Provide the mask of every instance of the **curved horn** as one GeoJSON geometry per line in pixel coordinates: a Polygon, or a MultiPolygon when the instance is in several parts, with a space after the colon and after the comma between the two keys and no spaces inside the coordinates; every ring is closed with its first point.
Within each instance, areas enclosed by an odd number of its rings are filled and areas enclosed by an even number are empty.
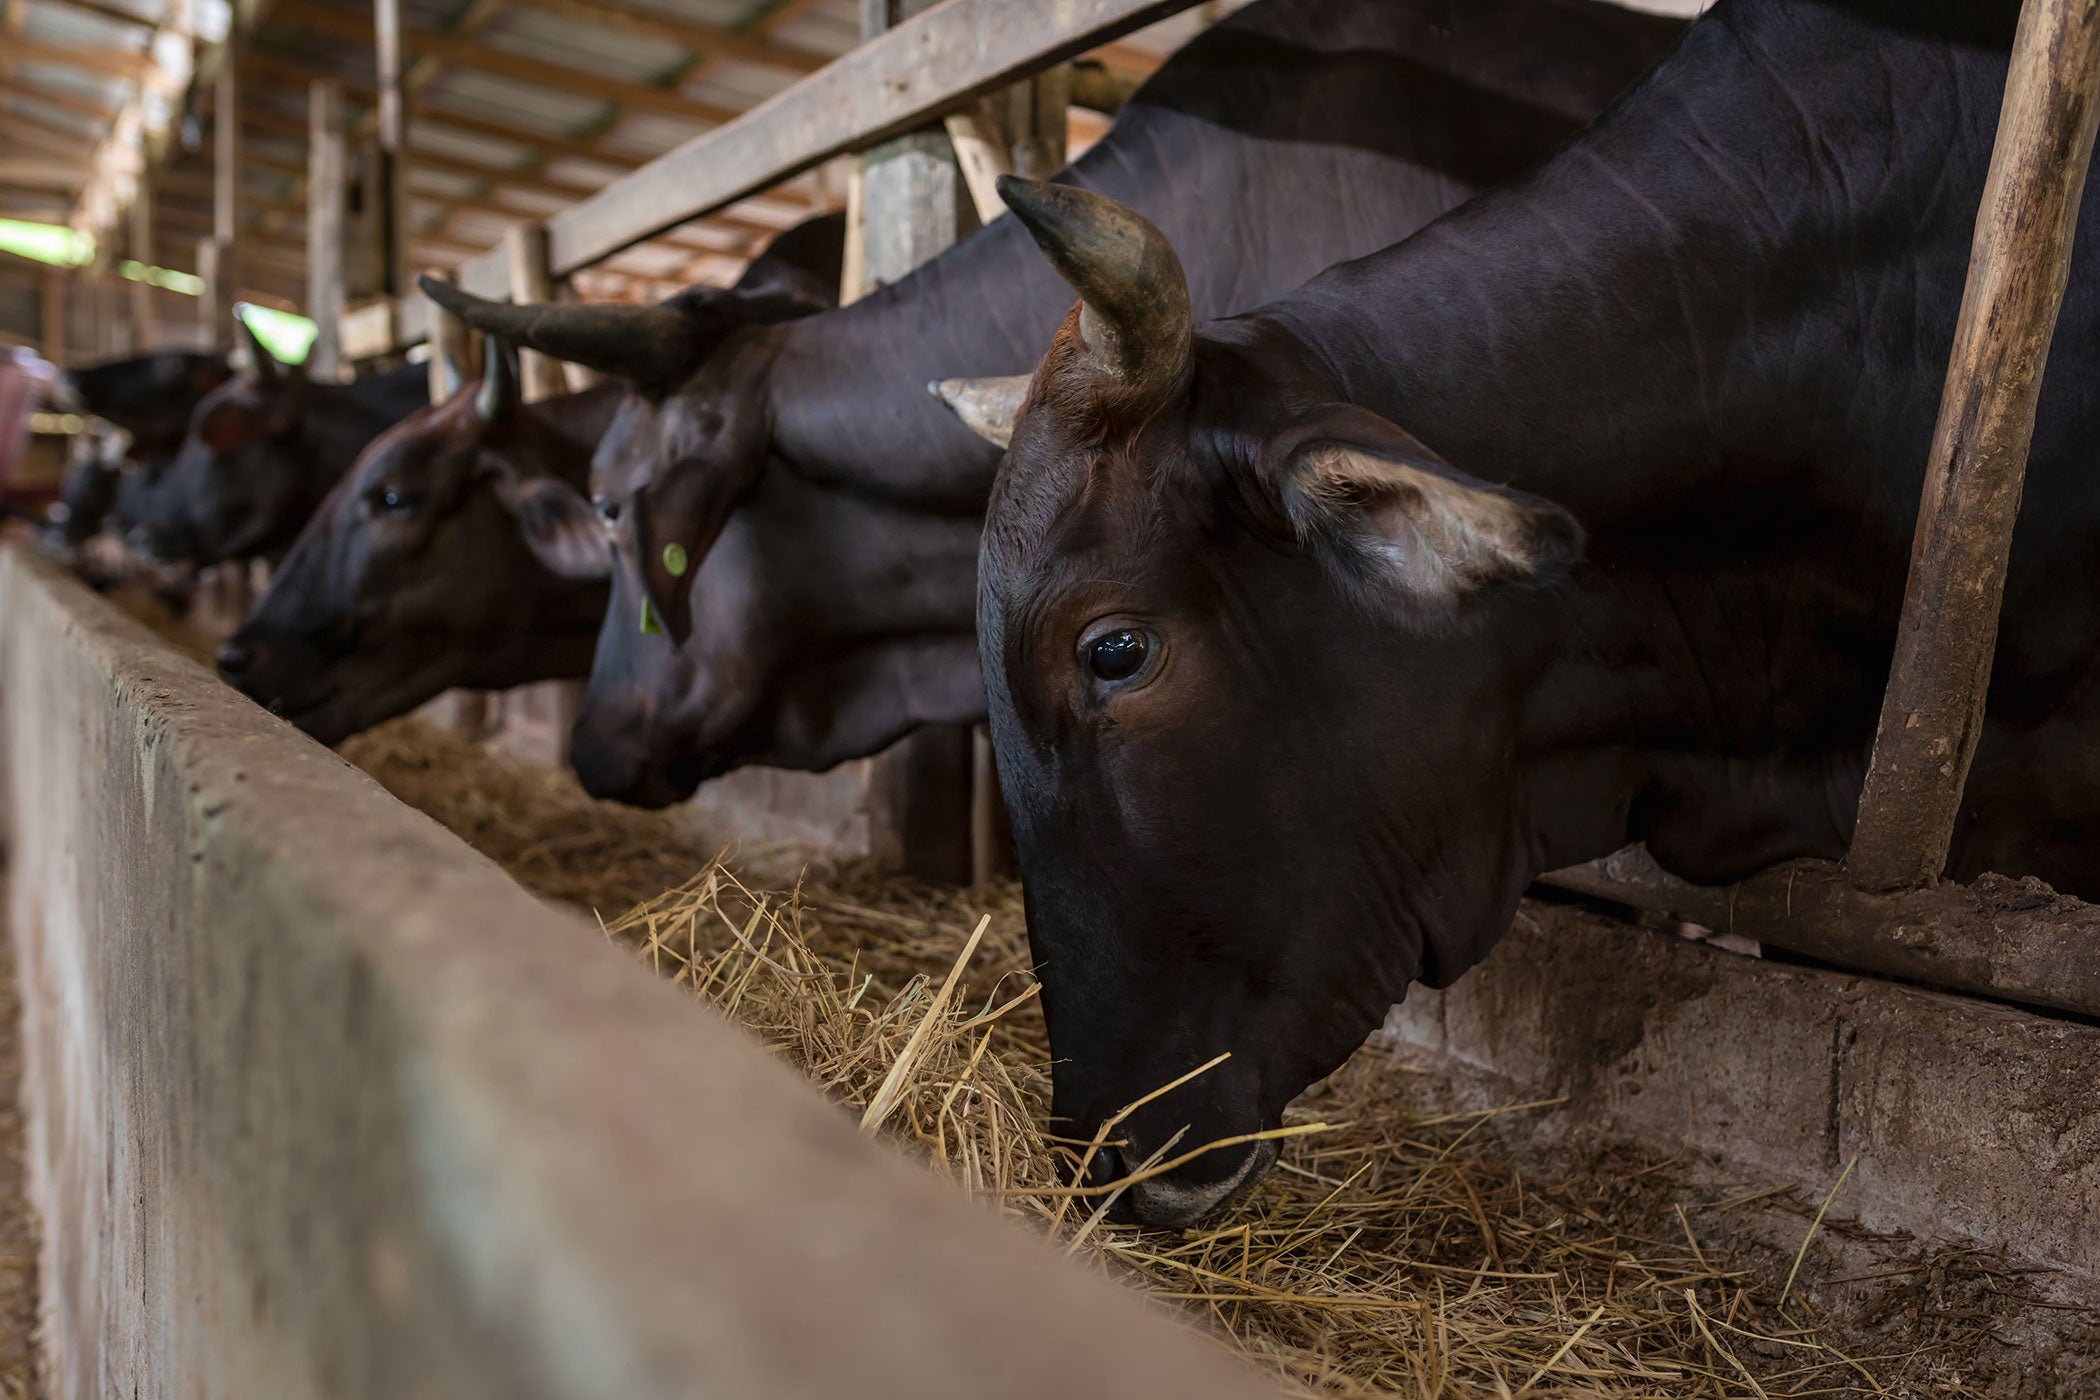
{"type": "Polygon", "coordinates": [[[505,341],[495,335],[486,335],[484,344],[482,385],[476,399],[476,413],[484,424],[494,425],[503,422],[519,402],[518,378],[512,350],[505,341]]]}
{"type": "Polygon", "coordinates": [[[963,424],[980,437],[1003,449],[1010,445],[1016,419],[1028,392],[1030,375],[948,379],[930,383],[928,388],[963,424]]]}
{"type": "Polygon", "coordinates": [[[1192,355],[1193,322],[1185,273],[1167,238],[1143,216],[1113,199],[1074,187],[1003,174],[998,181],[998,191],[1055,268],[1083,300],[1079,332],[1094,367],[1137,388],[1163,392],[1180,381],[1192,355]]]}
{"type": "Polygon", "coordinates": [[[489,301],[427,276],[418,279],[425,296],[472,327],[564,360],[620,378],[647,389],[668,389],[695,368],[686,319],[676,311],[663,306],[562,303],[511,304],[489,301]]]}

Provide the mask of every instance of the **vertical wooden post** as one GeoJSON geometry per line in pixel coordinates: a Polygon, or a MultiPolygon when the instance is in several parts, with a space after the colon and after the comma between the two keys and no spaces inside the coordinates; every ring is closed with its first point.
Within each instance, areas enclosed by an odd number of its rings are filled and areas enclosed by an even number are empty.
{"type": "Polygon", "coordinates": [[[234,307],[240,291],[240,253],[238,237],[240,162],[240,93],[238,66],[233,60],[237,38],[228,35],[214,87],[214,274],[208,285],[213,344],[232,344],[235,338],[234,307]]]}
{"type": "Polygon", "coordinates": [[[199,341],[205,346],[224,346],[227,342],[220,337],[216,316],[220,297],[221,268],[220,247],[216,237],[207,235],[198,239],[196,255],[196,274],[202,283],[198,309],[199,341]]]}
{"type": "MultiPolygon", "coordinates": [[[[859,160],[858,207],[849,213],[849,229],[858,233],[858,256],[849,250],[848,263],[859,275],[841,291],[847,300],[902,277],[976,228],[978,220],[951,144],[939,129],[905,134],[874,147],[859,160]]],[[[926,726],[893,747],[876,769],[874,796],[880,823],[887,826],[906,874],[964,884],[973,876],[971,831],[973,744],[968,726],[926,726]]],[[[932,4],[932,0],[862,0],[862,37],[871,38],[932,4]]]]}
{"type": "MultiPolygon", "coordinates": [[[[547,302],[555,299],[544,226],[533,222],[514,225],[506,232],[505,243],[511,282],[511,298],[514,303],[547,302]]],[[[534,402],[562,394],[567,390],[561,362],[533,350],[520,351],[520,385],[525,402],[534,402]]]]}
{"type": "MultiPolygon", "coordinates": [[[[434,404],[451,397],[465,381],[479,376],[479,339],[463,322],[426,298],[429,358],[427,363],[430,401],[434,404]]],[[[442,722],[469,738],[479,739],[491,733],[500,720],[500,711],[489,692],[460,689],[447,692],[431,703],[442,722]]]]}
{"type": "Polygon", "coordinates": [[[377,108],[379,117],[378,192],[380,196],[383,251],[382,270],[386,296],[397,298],[406,295],[411,284],[408,273],[407,118],[403,77],[401,0],[374,0],[377,72],[377,108]]]}
{"type": "Polygon", "coordinates": [[[41,355],[50,363],[63,366],[69,363],[66,330],[66,272],[54,266],[44,271],[40,285],[39,304],[41,355]]]}
{"type": "Polygon", "coordinates": [[[149,172],[141,176],[134,201],[129,212],[129,255],[140,266],[140,276],[129,286],[130,318],[134,353],[142,354],[151,351],[158,342],[154,303],[154,287],[146,274],[155,264],[151,185],[149,172]]]}
{"type": "Polygon", "coordinates": [[[345,293],[345,247],[348,217],[348,147],[341,85],[324,79],[309,87],[309,153],[307,241],[307,314],[315,321],[317,332],[307,363],[309,376],[319,382],[332,383],[342,380],[340,325],[345,293]]]}
{"type": "MultiPolygon", "coordinates": [[[[546,302],[555,299],[544,226],[536,223],[520,223],[507,230],[505,240],[513,303],[546,302]]],[[[576,681],[553,681],[529,688],[523,704],[528,713],[544,713],[552,738],[552,761],[558,768],[568,765],[571,733],[580,710],[586,685],[576,681]]],[[[524,402],[533,403],[568,392],[561,362],[535,351],[520,350],[520,391],[524,402]]]]}
{"type": "Polygon", "coordinates": [[[2026,0],[2018,28],[1993,157],[1976,224],[1968,277],[1923,490],[1895,654],[1847,867],[1861,889],[1886,890],[1927,885],[1943,874],[1970,764],[1982,726],[2004,582],[2043,373],[2068,273],[2075,228],[2100,112],[2100,0],[2026,0]]]}

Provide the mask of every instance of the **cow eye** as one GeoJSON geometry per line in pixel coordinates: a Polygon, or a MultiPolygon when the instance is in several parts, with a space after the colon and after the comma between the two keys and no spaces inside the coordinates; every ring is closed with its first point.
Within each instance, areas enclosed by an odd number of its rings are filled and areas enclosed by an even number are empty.
{"type": "Polygon", "coordinates": [[[619,502],[602,496],[593,497],[593,505],[605,529],[610,532],[616,528],[621,514],[619,502]]]}
{"type": "Polygon", "coordinates": [[[369,498],[375,511],[388,512],[404,512],[414,509],[417,500],[399,486],[387,486],[374,491],[369,498]]]}
{"type": "Polygon", "coordinates": [[[1096,635],[1085,646],[1085,657],[1088,668],[1097,679],[1107,682],[1120,682],[1136,675],[1144,666],[1151,652],[1151,640],[1147,633],[1139,629],[1124,627],[1096,635]]]}

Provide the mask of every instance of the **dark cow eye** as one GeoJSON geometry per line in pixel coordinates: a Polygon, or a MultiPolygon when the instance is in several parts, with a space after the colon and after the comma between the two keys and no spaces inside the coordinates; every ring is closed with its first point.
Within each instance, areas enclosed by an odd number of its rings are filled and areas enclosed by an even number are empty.
{"type": "Polygon", "coordinates": [[[1127,680],[1142,669],[1150,653],[1150,640],[1145,632],[1130,628],[1121,628],[1100,635],[1091,640],[1086,647],[1087,665],[1096,678],[1109,682],[1127,680]]]}
{"type": "Polygon", "coordinates": [[[604,527],[610,532],[617,526],[621,513],[619,503],[603,496],[593,497],[593,505],[604,527]]]}
{"type": "Polygon", "coordinates": [[[401,488],[389,486],[375,491],[369,498],[375,510],[389,512],[404,512],[412,509],[416,503],[414,498],[401,488]]]}

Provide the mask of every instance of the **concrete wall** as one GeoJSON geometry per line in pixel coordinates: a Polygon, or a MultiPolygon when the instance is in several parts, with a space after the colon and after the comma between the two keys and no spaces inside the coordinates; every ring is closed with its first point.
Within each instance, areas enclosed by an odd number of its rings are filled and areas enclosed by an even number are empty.
{"type": "Polygon", "coordinates": [[[1934,1238],[1964,1238],[2092,1278],[2100,1275],[2100,1027],[1841,973],[1784,965],[1596,917],[1576,908],[1533,902],[1489,960],[1442,994],[1417,989],[1387,1022],[1394,1038],[1490,1073],[1526,1097],[1569,1096],[1569,1118],[1610,1126],[1667,1153],[1688,1145],[1718,1153],[1734,1169],[1821,1193],[1856,1156],[1841,1213],[1874,1228],[1934,1238]]]}
{"type": "Polygon", "coordinates": [[[800,1078],[572,919],[540,904],[444,832],[39,562],[0,552],[0,724],[27,1040],[33,1195],[44,1217],[44,1301],[56,1397],[300,1397],[811,1396],[1228,1397],[1266,1393],[1222,1355],[859,1135],[800,1078]]]}

